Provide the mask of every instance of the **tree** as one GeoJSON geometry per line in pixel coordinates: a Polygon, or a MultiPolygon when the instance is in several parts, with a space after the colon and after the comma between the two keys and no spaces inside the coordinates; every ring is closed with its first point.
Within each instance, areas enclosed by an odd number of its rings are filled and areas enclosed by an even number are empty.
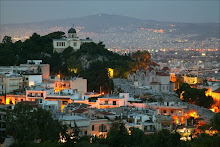
{"type": "Polygon", "coordinates": [[[60,138],[60,134],[61,132],[65,132],[65,130],[63,131],[64,128],[58,121],[54,120],[49,112],[40,108],[36,109],[33,109],[30,105],[21,103],[17,103],[19,104],[16,104],[14,110],[10,111],[7,112],[7,116],[6,129],[7,134],[13,136],[16,142],[31,142],[40,141],[42,142],[50,140],[50,141],[54,141],[58,142],[60,138]]]}
{"type": "Polygon", "coordinates": [[[2,41],[3,44],[7,44],[12,43],[12,38],[9,36],[5,36],[2,41]]]}
{"type": "Polygon", "coordinates": [[[70,132],[70,136],[71,142],[69,139],[69,142],[78,143],[79,139],[80,139],[79,134],[80,130],[75,121],[74,122],[74,126],[71,133],[70,132]]]}
{"type": "Polygon", "coordinates": [[[176,133],[178,132],[172,133],[171,133],[167,130],[164,129],[156,133],[151,136],[150,136],[149,140],[150,138],[150,143],[152,146],[163,147],[174,147],[179,146],[181,142],[180,141],[180,134],[176,133]]]}
{"type": "Polygon", "coordinates": [[[131,141],[130,141],[133,146],[146,146],[147,142],[147,138],[142,130],[141,130],[137,128],[132,127],[131,129],[130,127],[131,135],[131,141]]]}
{"type": "Polygon", "coordinates": [[[192,88],[188,85],[190,84],[185,83],[180,86],[180,88],[175,92],[180,96],[182,93],[182,100],[191,104],[196,104],[194,105],[202,106],[206,108],[211,108],[211,107],[214,103],[214,101],[212,97],[210,96],[206,96],[205,93],[207,90],[208,89],[200,89],[192,88]]]}
{"type": "Polygon", "coordinates": [[[150,53],[147,51],[139,51],[138,49],[138,51],[132,54],[132,59],[133,59],[140,62],[150,62],[150,57],[151,59],[150,53]]]}
{"type": "Polygon", "coordinates": [[[190,141],[190,145],[193,147],[214,147],[219,146],[220,140],[220,136],[219,136],[216,134],[212,136],[211,136],[207,134],[203,133],[201,134],[200,134],[195,138],[194,139],[191,143],[190,141]]]}
{"type": "Polygon", "coordinates": [[[211,120],[211,125],[213,128],[218,130],[219,132],[220,130],[220,113],[216,113],[211,120]]]}
{"type": "Polygon", "coordinates": [[[121,124],[115,123],[113,123],[113,124],[107,135],[106,141],[108,145],[113,146],[129,146],[130,142],[130,137],[124,124],[125,123],[119,123],[121,124]]]}

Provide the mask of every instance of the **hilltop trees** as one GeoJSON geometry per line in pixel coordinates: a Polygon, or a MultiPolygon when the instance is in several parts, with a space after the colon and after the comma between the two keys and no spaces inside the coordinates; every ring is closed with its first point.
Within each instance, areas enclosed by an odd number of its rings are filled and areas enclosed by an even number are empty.
{"type": "Polygon", "coordinates": [[[3,45],[4,44],[12,43],[12,38],[9,36],[5,36],[2,41],[3,45]]]}
{"type": "Polygon", "coordinates": [[[132,54],[132,59],[136,61],[136,69],[140,67],[143,67],[145,70],[147,66],[150,62],[150,59],[151,57],[149,52],[147,51],[139,51],[138,49],[138,51],[132,54]]]}
{"type": "Polygon", "coordinates": [[[64,76],[81,76],[88,79],[88,87],[89,91],[94,90],[99,93],[100,86],[105,92],[110,92],[113,88],[113,81],[108,77],[108,73],[107,68],[111,68],[114,69],[114,78],[127,78],[129,72],[141,66],[146,66],[150,61],[150,53],[146,51],[133,53],[132,57],[125,55],[120,55],[107,50],[102,42],[96,43],[92,42],[82,44],[79,50],[75,51],[70,47],[66,49],[61,53],[53,53],[53,39],[59,39],[66,36],[64,32],[54,32],[44,36],[40,36],[39,34],[35,33],[28,39],[22,42],[20,40],[14,43],[12,41],[11,37],[7,36],[3,39],[3,43],[0,43],[0,65],[4,66],[17,65],[22,64],[31,59],[39,59],[43,61],[43,63],[50,64],[51,74],[55,74],[60,73],[64,76]]]}

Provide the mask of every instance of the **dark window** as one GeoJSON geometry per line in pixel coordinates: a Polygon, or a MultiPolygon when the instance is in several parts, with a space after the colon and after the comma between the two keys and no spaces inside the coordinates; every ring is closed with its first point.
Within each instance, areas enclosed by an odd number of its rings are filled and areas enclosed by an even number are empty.
{"type": "Polygon", "coordinates": [[[105,104],[108,104],[108,101],[105,101],[105,104]]]}
{"type": "Polygon", "coordinates": [[[113,101],[113,105],[116,105],[116,101],[113,101]]]}
{"type": "Polygon", "coordinates": [[[107,132],[107,128],[106,125],[103,124],[99,126],[99,131],[102,132],[107,132]]]}
{"type": "Polygon", "coordinates": [[[25,79],[28,80],[28,78],[25,79]]]}
{"type": "Polygon", "coordinates": [[[92,125],[92,131],[94,131],[94,125],[92,125]]]}
{"type": "Polygon", "coordinates": [[[84,135],[87,135],[87,131],[84,131],[84,135]]]}
{"type": "Polygon", "coordinates": [[[163,110],[163,113],[166,113],[166,110],[163,110]]]}
{"type": "Polygon", "coordinates": [[[67,101],[63,101],[63,104],[67,104],[69,102],[67,101]]]}
{"type": "Polygon", "coordinates": [[[173,110],[171,110],[172,115],[173,114],[173,110]]]}

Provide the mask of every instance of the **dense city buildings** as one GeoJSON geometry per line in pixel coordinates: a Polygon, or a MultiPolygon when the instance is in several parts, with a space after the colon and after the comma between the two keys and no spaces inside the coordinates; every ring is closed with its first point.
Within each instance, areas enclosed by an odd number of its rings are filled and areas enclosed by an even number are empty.
{"type": "MultiPolygon", "coordinates": [[[[115,131],[125,131],[131,136],[133,129],[138,129],[145,135],[154,135],[161,131],[167,130],[169,133],[178,132],[180,135],[180,140],[190,141],[197,137],[201,124],[210,124],[210,121],[216,113],[220,111],[220,77],[219,73],[220,69],[219,57],[219,40],[214,38],[196,42],[189,40],[197,34],[184,34],[171,37],[167,32],[175,31],[175,28],[166,30],[164,29],[152,29],[143,27],[129,33],[121,32],[112,33],[112,29],[105,31],[109,34],[97,34],[89,33],[95,40],[99,37],[106,39],[107,50],[101,42],[96,44],[90,38],[78,39],[77,34],[84,27],[78,27],[68,29],[67,36],[59,39],[51,39],[50,45],[54,48],[50,50],[51,54],[42,52],[40,54],[47,62],[40,60],[29,60],[24,64],[20,64],[16,66],[0,66],[0,100],[1,104],[0,108],[0,133],[6,133],[6,109],[10,112],[25,111],[25,118],[27,113],[31,115],[35,114],[39,111],[41,115],[36,115],[40,120],[44,115],[43,111],[50,115],[42,119],[41,121],[51,118],[50,123],[57,121],[66,127],[65,133],[71,137],[72,143],[77,143],[77,139],[89,136],[100,139],[108,139],[109,134],[115,131]],[[51,72],[50,65],[46,63],[52,58],[58,66],[52,65],[57,68],[51,72]],[[133,56],[136,51],[138,56],[135,60],[133,56]],[[67,48],[71,48],[72,51],[65,52],[67,48]],[[29,113],[25,109],[31,106],[29,113]],[[120,127],[115,129],[115,123],[120,127]],[[81,50],[81,45],[86,47],[81,50]],[[203,105],[207,103],[211,105],[203,105]]],[[[67,137],[61,138],[62,134],[59,134],[59,141],[64,143],[69,141],[67,137]]],[[[211,129],[207,131],[209,135],[218,131],[211,129]]],[[[14,118],[18,117],[19,113],[14,116],[10,115],[14,118]]],[[[17,119],[12,119],[9,121],[16,122],[17,119]]],[[[169,24],[171,28],[176,26],[169,24]]]]}

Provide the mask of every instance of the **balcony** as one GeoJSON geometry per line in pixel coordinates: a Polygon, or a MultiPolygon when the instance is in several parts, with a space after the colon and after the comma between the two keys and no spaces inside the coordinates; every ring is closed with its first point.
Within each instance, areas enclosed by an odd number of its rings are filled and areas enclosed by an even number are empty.
{"type": "Polygon", "coordinates": [[[117,104],[113,104],[103,103],[99,105],[105,105],[116,106],[120,106],[117,104]]]}
{"type": "Polygon", "coordinates": [[[29,97],[34,97],[32,98],[36,97],[43,98],[43,96],[39,95],[26,95],[29,97]]]}
{"type": "Polygon", "coordinates": [[[18,82],[14,83],[9,83],[10,86],[19,86],[21,84],[18,82]]]}

